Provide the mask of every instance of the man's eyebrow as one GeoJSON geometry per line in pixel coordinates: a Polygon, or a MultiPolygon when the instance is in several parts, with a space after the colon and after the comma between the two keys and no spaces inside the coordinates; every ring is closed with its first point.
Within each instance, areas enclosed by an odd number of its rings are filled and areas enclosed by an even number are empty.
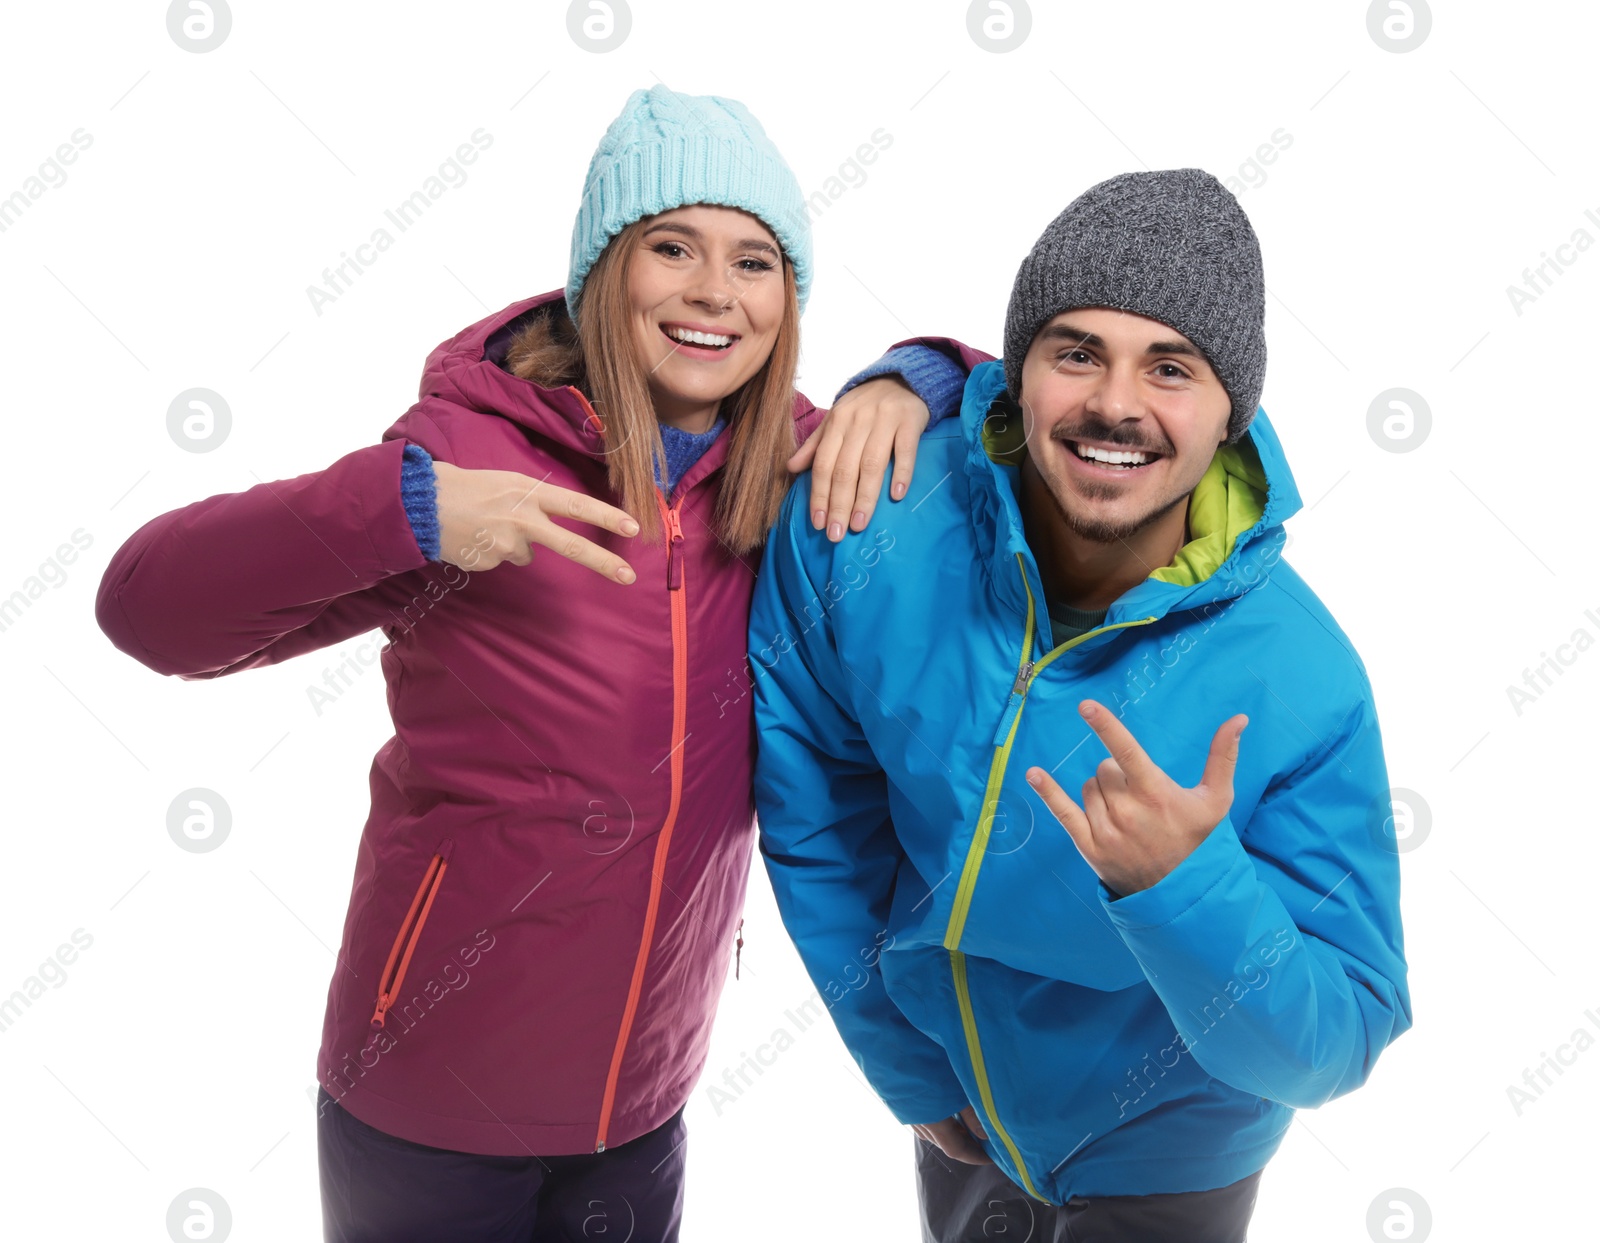
{"type": "Polygon", "coordinates": [[[1204,356],[1202,352],[1186,340],[1152,342],[1146,349],[1146,355],[1172,354],[1192,357],[1204,361],[1204,356]]]}
{"type": "MultiPolygon", "coordinates": [[[[1095,334],[1084,331],[1069,324],[1062,323],[1046,327],[1041,333],[1042,338],[1048,340],[1068,340],[1077,345],[1103,349],[1106,343],[1095,334]]],[[[1192,357],[1204,361],[1204,354],[1187,340],[1153,341],[1144,352],[1149,356],[1166,354],[1192,357]]]]}
{"type": "Polygon", "coordinates": [[[1063,323],[1047,326],[1041,333],[1041,337],[1046,340],[1070,340],[1077,344],[1103,348],[1105,342],[1095,334],[1083,331],[1068,324],[1063,323]]]}
{"type": "MultiPolygon", "coordinates": [[[[674,232],[698,241],[704,240],[702,232],[691,225],[668,221],[652,225],[645,232],[644,237],[660,231],[674,232]]],[[[736,249],[752,249],[764,251],[775,256],[779,254],[778,249],[762,239],[751,238],[739,240],[736,244],[736,249]]]]}

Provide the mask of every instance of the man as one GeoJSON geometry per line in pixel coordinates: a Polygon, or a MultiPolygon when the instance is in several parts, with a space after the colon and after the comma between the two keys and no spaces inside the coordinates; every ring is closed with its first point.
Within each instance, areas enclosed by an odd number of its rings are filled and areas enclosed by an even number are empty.
{"type": "Polygon", "coordinates": [[[1285,520],[1301,503],[1280,446],[1257,402],[1265,373],[1264,290],[1258,242],[1238,204],[1211,175],[1191,169],[1120,175],[1090,189],[1054,220],[1019,268],[1007,311],[1002,362],[957,349],[969,366],[961,413],[924,436],[911,493],[875,512],[868,540],[837,544],[813,528],[797,485],[769,543],[750,628],[760,746],[756,789],[762,848],[781,912],[847,1046],[892,1113],[916,1131],[924,1239],[1242,1240],[1259,1177],[1299,1108],[1312,1108],[1362,1085],[1386,1044],[1411,1026],[1387,778],[1371,687],[1360,659],[1321,602],[1281,557],[1285,520]]]}

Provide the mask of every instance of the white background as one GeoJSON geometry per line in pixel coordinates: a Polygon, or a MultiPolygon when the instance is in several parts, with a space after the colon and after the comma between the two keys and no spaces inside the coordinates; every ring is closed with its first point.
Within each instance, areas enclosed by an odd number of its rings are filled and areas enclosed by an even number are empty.
{"type": "MultiPolygon", "coordinates": [[[[1576,5],[1437,4],[1420,47],[1395,53],[1369,34],[1366,3],[1034,5],[1031,34],[1009,53],[978,46],[961,3],[710,5],[633,0],[631,34],[612,52],[587,51],[568,35],[565,3],[329,4],[235,4],[229,37],[202,55],[177,46],[160,3],[9,5],[0,78],[0,196],[18,189],[81,126],[93,144],[0,235],[0,325],[8,408],[0,598],[20,589],[81,528],[90,548],[1,632],[7,797],[0,997],[11,993],[80,927],[94,943],[4,1033],[3,1213],[11,1238],[163,1240],[173,1197],[200,1186],[227,1200],[237,1241],[318,1238],[312,1068],[374,752],[391,733],[376,666],[318,716],[306,689],[365,640],[214,684],[161,679],[110,647],[92,617],[97,580],[117,546],[149,517],[206,496],[316,469],[377,437],[412,402],[426,352],[490,310],[563,283],[577,193],[593,146],[632,89],[654,83],[741,99],[759,116],[809,192],[854,182],[819,214],[801,386],[819,402],[894,339],[935,331],[996,351],[1012,273],[1043,225],[1091,183],[1125,170],[1198,165],[1237,183],[1266,255],[1270,365],[1264,397],[1306,500],[1288,552],[1362,652],[1377,692],[1392,780],[1431,816],[1431,833],[1403,856],[1405,932],[1416,1021],[1356,1094],[1299,1116],[1263,1180],[1253,1240],[1367,1240],[1369,1205],[1393,1187],[1426,1201],[1439,1240],[1578,1237],[1589,1229],[1600,1052],[1586,1049],[1518,1113],[1506,1090],[1581,1029],[1600,1037],[1593,894],[1595,699],[1600,653],[1584,652],[1519,713],[1506,690],[1581,629],[1600,638],[1600,583],[1592,567],[1597,253],[1585,250],[1520,314],[1506,289],[1581,228],[1600,241],[1591,79],[1599,22],[1576,5]],[[320,316],[305,292],[481,126],[494,138],[470,172],[320,316]],[[192,785],[217,790],[233,810],[231,835],[210,854],[180,851],[165,829],[168,803],[192,785]],[[214,452],[183,452],[165,430],[169,402],[196,385],[224,395],[234,427],[214,452]],[[1394,386],[1422,395],[1433,417],[1425,440],[1398,454],[1368,434],[1369,405],[1394,386]],[[893,138],[863,179],[843,164],[880,128],[893,138]],[[1281,129],[1293,139],[1270,166],[1246,164],[1281,129]]],[[[915,1238],[911,1139],[867,1090],[829,1024],[809,1028],[734,1104],[714,1109],[706,1091],[812,995],[757,866],[747,913],[743,979],[728,982],[705,1080],[691,1102],[686,1239],[915,1238]]]]}

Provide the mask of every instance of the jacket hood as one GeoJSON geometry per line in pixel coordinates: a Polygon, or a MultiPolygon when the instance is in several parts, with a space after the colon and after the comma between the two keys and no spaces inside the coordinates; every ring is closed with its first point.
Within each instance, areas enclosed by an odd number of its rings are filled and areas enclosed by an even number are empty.
{"type": "MultiPolygon", "coordinates": [[[[1175,609],[1191,609],[1233,599],[1260,584],[1280,557],[1285,536],[1283,521],[1301,508],[1301,498],[1278,439],[1264,410],[1259,408],[1244,438],[1221,446],[1189,498],[1190,539],[1171,562],[1118,599],[1108,610],[1105,624],[1163,615],[1175,609]]],[[[971,488],[978,539],[996,591],[1025,613],[1029,603],[1015,567],[1021,554],[1039,607],[1045,598],[1025,536],[1017,496],[1025,433],[1020,420],[990,413],[993,403],[1007,391],[1003,365],[997,360],[980,364],[970,374],[960,415],[967,448],[965,467],[971,488]]],[[[1088,640],[1085,647],[1114,639],[1115,631],[1088,640]]]]}
{"type": "Polygon", "coordinates": [[[555,445],[601,460],[604,456],[603,425],[583,395],[573,386],[547,387],[515,376],[501,365],[512,336],[527,320],[541,314],[562,313],[562,291],[558,290],[517,301],[465,328],[433,349],[426,360],[419,392],[420,398],[439,397],[475,411],[507,418],[555,445]]]}

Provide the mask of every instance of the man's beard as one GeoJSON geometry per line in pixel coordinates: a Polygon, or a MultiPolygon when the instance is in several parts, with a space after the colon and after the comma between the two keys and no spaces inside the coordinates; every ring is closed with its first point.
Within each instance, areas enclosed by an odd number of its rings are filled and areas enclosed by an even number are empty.
{"type": "Polygon", "coordinates": [[[1056,508],[1067,527],[1076,535],[1091,542],[1106,545],[1126,541],[1150,524],[1163,517],[1179,504],[1188,502],[1188,494],[1182,494],[1162,503],[1141,517],[1121,523],[1114,523],[1098,519],[1081,517],[1071,512],[1047,481],[1047,489],[1056,508]]]}

